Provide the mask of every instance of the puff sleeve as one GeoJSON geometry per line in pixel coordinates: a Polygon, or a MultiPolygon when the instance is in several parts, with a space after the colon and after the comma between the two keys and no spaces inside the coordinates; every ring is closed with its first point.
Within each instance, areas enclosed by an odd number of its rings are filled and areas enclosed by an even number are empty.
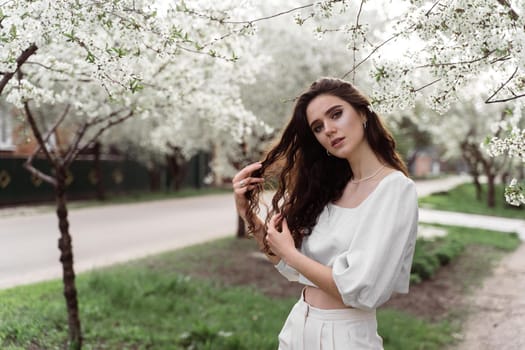
{"type": "Polygon", "coordinates": [[[277,270],[286,278],[290,281],[295,282],[299,281],[300,273],[288,265],[281,259],[278,264],[274,265],[277,270]]]}
{"type": "Polygon", "coordinates": [[[355,237],[352,241],[348,250],[337,256],[334,260],[332,272],[334,280],[345,305],[362,309],[375,309],[389,299],[393,292],[407,293],[417,231],[418,214],[417,197],[414,182],[404,177],[397,181],[391,182],[386,190],[381,195],[381,199],[374,202],[374,206],[362,217],[358,225],[355,237]]]}

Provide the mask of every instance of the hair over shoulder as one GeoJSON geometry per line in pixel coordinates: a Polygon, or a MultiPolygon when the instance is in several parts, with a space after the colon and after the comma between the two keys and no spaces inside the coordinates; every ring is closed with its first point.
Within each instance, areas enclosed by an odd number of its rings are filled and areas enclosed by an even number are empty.
{"type": "MultiPolygon", "coordinates": [[[[310,234],[326,204],[340,198],[347,183],[352,177],[352,170],[347,160],[327,155],[326,151],[317,140],[307,121],[306,110],[310,102],[318,96],[326,94],[338,97],[346,101],[358,112],[366,116],[367,122],[365,137],[375,154],[388,165],[407,174],[406,167],[395,149],[395,142],[391,134],[384,126],[379,117],[371,107],[369,99],[350,83],[336,78],[321,78],[313,83],[296,100],[291,117],[278,142],[271,148],[262,161],[262,167],[251,175],[257,177],[274,178],[277,188],[272,200],[271,207],[265,220],[266,225],[274,213],[281,213],[286,219],[297,248],[301,245],[303,237],[310,234]]],[[[245,194],[250,205],[246,219],[249,233],[253,233],[256,229],[256,216],[259,210],[259,200],[263,189],[262,185],[245,194]]]]}

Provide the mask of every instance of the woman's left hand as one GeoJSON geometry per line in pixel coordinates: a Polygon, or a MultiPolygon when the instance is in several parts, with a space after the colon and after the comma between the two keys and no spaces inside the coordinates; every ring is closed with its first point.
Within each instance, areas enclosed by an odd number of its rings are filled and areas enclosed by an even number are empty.
{"type": "Polygon", "coordinates": [[[285,218],[282,219],[282,231],[280,232],[277,230],[276,225],[277,221],[281,219],[281,214],[275,214],[271,218],[267,227],[267,232],[266,239],[269,246],[273,253],[280,257],[287,262],[287,257],[297,251],[293,238],[289,229],[285,218]]]}

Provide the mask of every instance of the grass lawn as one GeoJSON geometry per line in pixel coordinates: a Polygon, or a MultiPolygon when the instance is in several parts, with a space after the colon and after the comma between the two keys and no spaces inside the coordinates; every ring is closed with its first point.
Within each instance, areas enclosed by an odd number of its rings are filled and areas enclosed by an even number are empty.
{"type": "Polygon", "coordinates": [[[481,202],[477,200],[475,194],[475,186],[472,184],[462,184],[447,192],[442,192],[423,197],[419,199],[420,207],[425,208],[450,211],[496,216],[525,219],[525,206],[517,207],[509,205],[505,202],[503,185],[496,185],[496,206],[493,208],[488,208],[486,202],[487,186],[483,184],[483,193],[481,202]]]}
{"type": "MultiPolygon", "coordinates": [[[[298,297],[301,286],[285,281],[268,262],[260,258],[252,241],[228,238],[175,251],[80,275],[77,280],[85,349],[156,349],[261,350],[277,348],[277,335],[291,307],[298,297]]],[[[0,291],[0,348],[5,350],[24,349],[64,349],[67,336],[67,321],[60,281],[52,281],[0,291]]],[[[379,331],[383,337],[386,350],[443,349],[454,340],[453,334],[458,331],[459,324],[454,320],[452,311],[434,320],[410,310],[397,307],[395,303],[378,311],[379,331]]],[[[457,235],[470,246],[483,246],[499,258],[507,251],[514,249],[519,244],[515,236],[471,229],[450,228],[450,234],[457,235]]],[[[455,271],[439,278],[464,279],[470,272],[470,267],[483,262],[487,268],[475,270],[476,281],[491,272],[486,255],[470,254],[469,264],[456,264],[455,271]]]]}

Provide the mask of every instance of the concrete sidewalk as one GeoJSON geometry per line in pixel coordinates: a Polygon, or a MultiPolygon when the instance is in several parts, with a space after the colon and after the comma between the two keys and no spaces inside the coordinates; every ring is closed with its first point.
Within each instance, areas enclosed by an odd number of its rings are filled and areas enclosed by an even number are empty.
{"type": "Polygon", "coordinates": [[[431,209],[419,208],[419,222],[431,223],[484,229],[511,233],[513,232],[517,233],[521,240],[525,242],[525,220],[490,216],[444,211],[440,211],[431,209]]]}

